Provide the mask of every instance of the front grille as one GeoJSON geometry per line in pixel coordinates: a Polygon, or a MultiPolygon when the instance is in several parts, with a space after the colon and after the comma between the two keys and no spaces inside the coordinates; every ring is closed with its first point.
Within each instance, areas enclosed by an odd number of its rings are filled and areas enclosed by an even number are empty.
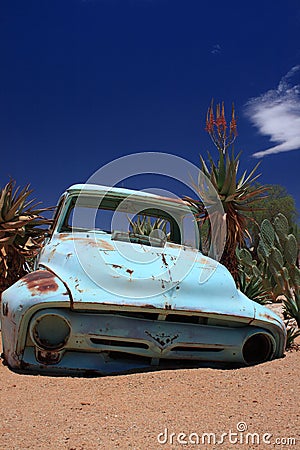
{"type": "Polygon", "coordinates": [[[196,315],[186,315],[182,314],[178,313],[180,314],[167,314],[165,321],[171,322],[182,323],[186,323],[197,324],[202,323],[200,324],[207,323],[207,318],[196,315]]]}
{"type": "Polygon", "coordinates": [[[223,348],[210,348],[206,347],[188,346],[177,346],[170,349],[171,352],[178,352],[176,351],[185,352],[198,352],[196,353],[203,352],[220,352],[224,350],[223,348]]]}
{"type": "Polygon", "coordinates": [[[187,314],[179,312],[177,313],[165,313],[165,309],[158,313],[143,311],[128,311],[121,309],[115,310],[109,310],[97,311],[97,314],[114,315],[131,318],[154,321],[161,321],[181,323],[202,324],[207,324],[208,318],[202,316],[198,314],[187,314]]]}
{"type": "Polygon", "coordinates": [[[136,342],[119,340],[115,340],[100,338],[90,338],[90,340],[93,344],[97,344],[103,346],[114,346],[119,347],[136,348],[147,349],[150,347],[146,344],[141,342],[136,342]]]}
{"type": "Polygon", "coordinates": [[[216,317],[212,318],[195,313],[188,314],[180,311],[176,312],[174,310],[167,314],[166,310],[156,310],[157,312],[127,310],[121,309],[116,309],[98,310],[97,313],[99,316],[104,315],[109,315],[135,319],[163,322],[168,322],[182,324],[192,324],[209,325],[223,327],[241,327],[245,325],[241,323],[234,321],[234,322],[221,316],[218,318],[216,317]]]}

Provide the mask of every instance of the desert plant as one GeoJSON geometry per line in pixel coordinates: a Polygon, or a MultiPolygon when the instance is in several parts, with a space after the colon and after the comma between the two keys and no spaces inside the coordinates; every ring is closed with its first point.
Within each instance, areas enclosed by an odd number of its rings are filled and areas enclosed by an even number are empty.
{"type": "Polygon", "coordinates": [[[271,292],[274,300],[279,295],[290,295],[300,284],[300,271],[297,265],[297,242],[295,236],[289,232],[288,220],[280,212],[274,219],[273,224],[267,219],[263,219],[260,228],[256,260],[248,249],[244,248],[237,252],[238,260],[242,270],[249,275],[253,274],[256,275],[260,274],[264,287],[271,292]]]}
{"type": "MultiPolygon", "coordinates": [[[[261,224],[259,236],[259,243],[257,249],[258,260],[253,259],[252,255],[248,249],[237,250],[237,255],[239,263],[239,280],[249,279],[251,284],[257,285],[257,280],[260,288],[266,294],[266,298],[271,298],[275,301],[278,295],[284,295],[283,303],[284,307],[283,312],[286,319],[287,335],[286,349],[299,348],[293,343],[300,334],[300,271],[297,265],[298,248],[295,236],[289,232],[289,225],[287,220],[284,215],[278,214],[274,219],[273,224],[266,218],[261,224]],[[298,327],[289,327],[289,320],[294,318],[298,327]]],[[[242,282],[239,287],[247,295],[254,300],[255,290],[251,292],[247,288],[247,284],[242,282]]]]}
{"type": "MultiPolygon", "coordinates": [[[[209,179],[218,195],[226,215],[227,234],[224,251],[220,262],[224,264],[230,271],[236,280],[238,279],[238,264],[236,256],[236,248],[241,247],[245,245],[245,240],[249,235],[247,228],[247,220],[246,214],[254,210],[253,203],[257,201],[266,190],[264,186],[258,186],[254,184],[257,179],[260,175],[256,175],[256,171],[259,165],[259,162],[249,174],[246,170],[241,176],[238,176],[241,152],[235,156],[233,148],[229,153],[229,148],[235,140],[237,135],[237,128],[235,116],[234,105],[232,109],[231,119],[229,125],[229,132],[225,115],[224,104],[217,105],[215,117],[212,103],[207,114],[206,125],[206,129],[218,151],[218,160],[216,164],[208,152],[209,166],[207,165],[202,156],[200,156],[201,164],[201,169],[205,176],[209,179]]],[[[195,201],[187,196],[185,200],[189,201],[194,207],[198,207],[199,215],[203,223],[208,217],[208,213],[203,214],[203,204],[195,201]]],[[[199,183],[194,187],[199,191],[199,196],[203,198],[203,201],[206,206],[210,199],[205,199],[205,192],[199,183]]]]}
{"type": "Polygon", "coordinates": [[[264,283],[273,286],[273,296],[284,295],[288,298],[294,295],[294,291],[300,286],[300,271],[297,266],[298,246],[297,241],[294,235],[289,233],[289,225],[287,220],[284,215],[280,213],[275,218],[273,224],[267,219],[262,222],[260,230],[260,240],[257,250],[258,256],[262,264],[262,268],[264,275],[264,283]]]}
{"type": "Polygon", "coordinates": [[[24,264],[26,260],[34,258],[41,248],[44,238],[46,230],[40,227],[50,224],[52,221],[44,217],[42,213],[49,210],[53,210],[53,208],[37,208],[41,204],[29,199],[32,192],[28,185],[21,190],[18,186],[17,189],[15,181],[10,180],[0,192],[0,292],[7,288],[19,278],[25,274],[24,264]]]}
{"type": "Polygon", "coordinates": [[[299,244],[300,242],[300,230],[297,224],[297,220],[298,214],[294,198],[288,192],[285,187],[277,184],[274,185],[268,184],[264,185],[267,189],[267,197],[261,200],[258,200],[254,205],[257,209],[256,211],[252,211],[249,216],[251,220],[248,224],[248,229],[251,236],[251,244],[254,254],[256,254],[256,250],[258,245],[260,226],[263,220],[267,217],[272,223],[279,212],[287,218],[289,226],[289,232],[294,234],[299,244]]]}
{"type": "Polygon", "coordinates": [[[268,289],[263,285],[262,281],[262,277],[259,269],[257,266],[256,261],[251,260],[251,255],[249,251],[245,249],[237,250],[237,256],[239,263],[246,260],[247,262],[245,265],[239,264],[238,269],[238,273],[237,286],[246,296],[260,304],[266,304],[270,299],[270,293],[268,289]],[[249,256],[247,254],[247,260],[246,259],[245,252],[248,252],[249,256]]]}
{"type": "Polygon", "coordinates": [[[295,292],[286,294],[286,299],[283,301],[284,305],[284,312],[287,318],[290,319],[295,319],[297,323],[298,328],[300,328],[300,286],[296,286],[294,291],[295,292]]]}
{"type": "Polygon", "coordinates": [[[300,330],[293,327],[287,329],[287,337],[286,346],[286,350],[298,349],[299,346],[295,344],[295,340],[299,335],[300,337],[300,330]]]}
{"type": "Polygon", "coordinates": [[[150,236],[151,233],[155,230],[159,230],[163,232],[167,239],[168,235],[167,230],[167,222],[165,219],[157,218],[157,219],[153,221],[151,217],[143,215],[138,215],[137,219],[133,222],[128,216],[128,220],[130,225],[131,230],[129,231],[134,234],[146,236],[150,236]]]}

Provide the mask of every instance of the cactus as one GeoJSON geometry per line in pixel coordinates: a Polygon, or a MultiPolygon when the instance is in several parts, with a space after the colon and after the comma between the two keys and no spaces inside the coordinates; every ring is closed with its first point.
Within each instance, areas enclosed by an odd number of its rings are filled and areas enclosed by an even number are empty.
{"type": "Polygon", "coordinates": [[[269,249],[274,246],[275,236],[275,231],[271,223],[268,219],[264,219],[261,225],[260,234],[262,242],[262,246],[263,245],[268,249],[269,249]]]}
{"type": "Polygon", "coordinates": [[[267,261],[269,257],[270,253],[270,251],[268,249],[260,239],[257,249],[258,256],[261,262],[262,261],[267,261]]]}
{"type": "Polygon", "coordinates": [[[239,261],[243,262],[243,265],[250,266],[254,265],[253,264],[253,261],[252,256],[249,250],[245,248],[238,249],[237,247],[236,254],[239,261]]]}
{"type": "Polygon", "coordinates": [[[236,249],[236,253],[238,264],[239,269],[238,276],[238,286],[241,291],[250,298],[258,303],[263,304],[267,303],[267,302],[270,297],[270,293],[268,287],[264,284],[261,276],[261,272],[257,265],[257,261],[253,259],[251,254],[249,250],[244,248],[240,249],[236,249]]]}
{"type": "Polygon", "coordinates": [[[282,237],[286,236],[289,232],[289,226],[287,218],[282,214],[280,213],[275,217],[274,222],[274,227],[276,232],[280,239],[280,237],[282,237]]]}
{"type": "Polygon", "coordinates": [[[296,266],[292,266],[289,271],[293,286],[297,286],[300,287],[300,269],[295,265],[296,266]]]}
{"type": "Polygon", "coordinates": [[[294,235],[290,234],[286,237],[284,248],[284,255],[286,260],[289,264],[294,265],[297,259],[298,249],[297,241],[294,235]]]}
{"type": "Polygon", "coordinates": [[[257,261],[253,259],[251,254],[248,250],[244,249],[239,250],[237,254],[240,270],[240,272],[244,272],[249,277],[255,280],[259,279],[264,290],[269,293],[270,297],[274,300],[280,295],[285,295],[285,309],[288,316],[295,319],[300,326],[300,270],[296,265],[298,250],[297,240],[293,234],[289,234],[289,226],[286,217],[282,214],[278,214],[274,220],[273,225],[267,218],[262,223],[260,229],[260,238],[257,250],[257,261]]]}
{"type": "Polygon", "coordinates": [[[292,293],[299,284],[300,278],[300,272],[296,265],[298,249],[297,241],[294,235],[289,234],[289,226],[286,217],[282,214],[278,214],[274,220],[274,227],[268,219],[264,220],[261,225],[260,238],[258,249],[258,254],[263,272],[263,278],[266,279],[275,287],[274,291],[275,295],[279,293],[288,296],[292,293]]]}
{"type": "Polygon", "coordinates": [[[270,253],[269,260],[268,262],[271,270],[273,273],[273,270],[278,271],[280,271],[284,263],[284,259],[279,249],[273,246],[270,253]]]}

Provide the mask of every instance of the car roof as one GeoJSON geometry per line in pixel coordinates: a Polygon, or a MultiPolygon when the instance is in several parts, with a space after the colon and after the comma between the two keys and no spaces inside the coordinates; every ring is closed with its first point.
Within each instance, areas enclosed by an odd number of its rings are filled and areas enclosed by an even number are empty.
{"type": "Polygon", "coordinates": [[[118,196],[126,197],[131,196],[139,197],[141,199],[146,198],[165,202],[169,202],[177,204],[181,206],[185,206],[192,207],[189,203],[179,198],[166,197],[155,194],[145,191],[141,191],[124,188],[103,186],[104,185],[88,184],[74,184],[67,189],[67,192],[71,194],[90,194],[94,195],[98,193],[99,194],[104,195],[107,193],[118,196]]]}

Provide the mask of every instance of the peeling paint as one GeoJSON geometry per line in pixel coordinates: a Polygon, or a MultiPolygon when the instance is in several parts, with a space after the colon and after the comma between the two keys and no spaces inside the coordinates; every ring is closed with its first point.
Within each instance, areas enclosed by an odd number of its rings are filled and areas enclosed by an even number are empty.
{"type": "Polygon", "coordinates": [[[43,270],[39,270],[28,274],[22,278],[22,284],[26,285],[32,296],[39,294],[44,294],[48,292],[54,292],[58,290],[58,286],[55,281],[55,277],[52,273],[43,270]]]}
{"type": "Polygon", "coordinates": [[[106,241],[102,239],[94,239],[86,237],[75,237],[70,233],[60,233],[58,238],[61,240],[66,241],[70,241],[74,242],[75,241],[79,241],[88,246],[92,247],[97,248],[100,250],[105,250],[114,251],[115,249],[113,245],[106,241]]]}
{"type": "Polygon", "coordinates": [[[135,270],[127,269],[126,271],[130,276],[131,277],[134,271],[135,270]]]}

